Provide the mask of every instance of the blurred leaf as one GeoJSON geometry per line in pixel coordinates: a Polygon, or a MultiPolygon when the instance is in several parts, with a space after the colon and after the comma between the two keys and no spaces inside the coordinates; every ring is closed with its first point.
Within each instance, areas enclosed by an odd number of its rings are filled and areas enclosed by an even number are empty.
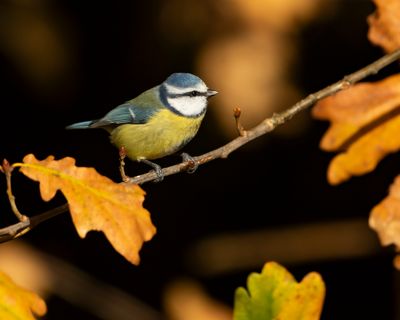
{"type": "MultiPolygon", "coordinates": [[[[2,2],[0,13],[0,51],[15,72],[19,72],[18,77],[23,79],[21,93],[25,86],[29,86],[39,96],[51,98],[60,98],[61,93],[64,100],[69,98],[75,85],[79,82],[77,78],[79,73],[77,67],[76,35],[74,26],[66,10],[62,10],[59,6],[43,0],[35,1],[12,1],[2,2]]],[[[55,102],[53,106],[61,107],[65,101],[63,103],[55,102]]]]}
{"type": "Polygon", "coordinates": [[[248,291],[241,287],[236,290],[235,297],[234,320],[294,320],[300,319],[305,320],[310,320],[319,319],[322,309],[323,302],[325,294],[325,286],[321,276],[314,272],[307,274],[299,284],[285,268],[274,262],[270,262],[265,264],[261,274],[253,273],[248,277],[247,285],[248,291]]]}
{"type": "Polygon", "coordinates": [[[21,240],[8,241],[0,245],[0,269],[12,278],[14,281],[28,290],[35,292],[45,299],[56,284],[56,280],[49,264],[36,250],[25,241],[21,240]]]}
{"type": "Polygon", "coordinates": [[[164,296],[164,308],[168,319],[171,320],[222,320],[232,320],[232,312],[231,308],[212,298],[204,289],[201,285],[194,281],[187,279],[183,280],[176,280],[169,284],[166,288],[164,296]]]}
{"type": "Polygon", "coordinates": [[[316,14],[324,14],[318,11],[322,5],[326,5],[326,0],[321,1],[311,0],[284,1],[268,0],[254,0],[250,1],[246,0],[233,0],[231,5],[232,9],[236,9],[243,20],[244,19],[250,25],[258,26],[260,25],[266,28],[273,28],[281,32],[287,30],[298,28],[300,24],[311,20],[316,14]]]}
{"type": "MultiPolygon", "coordinates": [[[[336,1],[324,0],[306,0],[288,1],[266,0],[239,0],[219,1],[207,0],[195,2],[207,10],[202,11],[203,23],[207,26],[200,29],[205,37],[196,56],[196,67],[197,71],[212,87],[216,87],[224,95],[218,95],[211,101],[219,108],[209,108],[219,123],[219,133],[234,139],[237,135],[236,127],[232,125],[232,109],[239,106],[243,111],[241,122],[245,128],[254,127],[273,113],[279,112],[300,100],[303,95],[290,76],[299,56],[297,41],[300,41],[301,30],[313,19],[321,19],[326,14],[332,14],[336,1]]],[[[180,30],[180,37],[188,38],[187,30],[192,30],[185,27],[185,21],[198,27],[203,25],[196,20],[181,17],[182,5],[189,1],[173,0],[164,2],[167,4],[174,3],[165,15],[171,21],[168,25],[180,30]]],[[[288,122],[277,130],[276,134],[294,135],[305,129],[309,120],[305,115],[299,115],[296,121],[288,122]]],[[[165,24],[164,31],[168,37],[177,39],[173,29],[165,24]]],[[[199,15],[196,5],[194,12],[199,15]]]]}
{"type": "Polygon", "coordinates": [[[349,179],[352,175],[361,175],[373,171],[381,159],[390,153],[398,151],[400,147],[400,75],[396,75],[374,83],[361,83],[318,102],[312,110],[314,118],[332,121],[331,125],[321,140],[320,147],[327,151],[343,151],[331,161],[328,171],[328,181],[332,184],[338,184],[349,179]]]}
{"type": "Polygon", "coordinates": [[[58,190],[62,191],[68,201],[73,221],[79,235],[83,238],[88,231],[94,230],[103,231],[115,249],[134,265],[140,262],[139,251],[144,241],[150,240],[157,231],[151,222],[149,212],[142,207],[144,192],[138,185],[120,184],[116,183],[98,173],[92,168],[80,168],[75,166],[75,159],[67,157],[57,161],[51,156],[41,162],[31,154],[24,157],[23,163],[13,164],[22,167],[20,171],[33,180],[40,182],[40,190],[42,198],[47,201],[53,198],[58,190]]]}
{"type": "MultiPolygon", "coordinates": [[[[382,201],[372,209],[369,220],[370,227],[375,230],[378,234],[381,244],[385,246],[393,244],[396,246],[397,250],[400,250],[400,176],[396,176],[394,183],[390,186],[389,195],[382,201]]],[[[395,265],[397,269],[400,269],[399,256],[395,260],[395,265]]]]}
{"type": "Polygon", "coordinates": [[[386,52],[390,52],[395,50],[400,47],[400,0],[373,0],[377,7],[377,10],[373,14],[369,16],[368,21],[370,26],[368,36],[370,41],[375,44],[381,46],[386,52]]]}
{"type": "Polygon", "coordinates": [[[0,271],[0,319],[9,320],[35,320],[34,314],[42,316],[47,312],[45,302],[36,294],[30,291],[24,289],[15,284],[10,277],[0,271]]]}

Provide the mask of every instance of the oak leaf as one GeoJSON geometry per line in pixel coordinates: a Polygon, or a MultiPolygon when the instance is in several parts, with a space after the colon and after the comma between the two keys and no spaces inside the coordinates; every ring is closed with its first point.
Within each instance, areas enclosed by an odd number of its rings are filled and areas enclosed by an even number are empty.
{"type": "MultiPolygon", "coordinates": [[[[395,179],[390,188],[388,196],[372,209],[369,220],[369,226],[377,232],[382,245],[387,246],[393,244],[395,245],[398,251],[400,251],[400,175],[395,178],[395,179]]],[[[394,261],[397,269],[400,269],[399,255],[394,261]]]]}
{"type": "Polygon", "coordinates": [[[52,155],[41,161],[37,160],[33,154],[24,157],[23,163],[14,164],[13,167],[21,167],[20,171],[33,180],[40,182],[40,192],[43,200],[48,201],[54,197],[57,191],[61,190],[68,202],[73,222],[79,235],[83,238],[91,230],[102,231],[116,250],[134,265],[140,262],[139,251],[144,241],[150,240],[157,231],[151,222],[149,212],[142,207],[145,192],[137,185],[129,184],[119,184],[97,173],[95,169],[75,166],[75,159],[68,157],[56,161],[52,155]]]}
{"type": "Polygon", "coordinates": [[[400,47],[400,0],[373,0],[377,7],[377,10],[373,14],[368,17],[368,22],[370,26],[368,34],[369,40],[373,43],[382,47],[387,53],[394,51],[400,47]]]}
{"type": "Polygon", "coordinates": [[[355,175],[361,175],[373,171],[381,159],[390,153],[397,152],[400,148],[400,75],[395,75],[374,83],[361,83],[318,102],[312,110],[313,116],[318,119],[331,121],[331,125],[321,140],[320,147],[327,151],[343,151],[331,161],[328,171],[328,181],[332,184],[338,184],[355,175]]]}
{"type": "Polygon", "coordinates": [[[299,284],[290,273],[285,268],[274,262],[268,262],[263,268],[261,274],[253,273],[248,277],[247,284],[248,290],[241,287],[237,289],[235,293],[234,316],[234,320],[257,320],[261,319],[266,320],[315,320],[320,318],[325,294],[325,286],[321,277],[318,273],[312,272],[305,276],[299,284]]]}
{"type": "Polygon", "coordinates": [[[13,282],[11,278],[2,272],[0,272],[0,319],[15,320],[33,320],[35,319],[34,315],[43,316],[47,310],[45,302],[35,293],[20,287],[13,282]]]}

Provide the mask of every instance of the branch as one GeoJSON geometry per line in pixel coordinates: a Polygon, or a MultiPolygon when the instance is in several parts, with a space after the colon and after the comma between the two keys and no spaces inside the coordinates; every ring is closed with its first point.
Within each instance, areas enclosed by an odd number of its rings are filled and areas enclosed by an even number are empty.
{"type": "Polygon", "coordinates": [[[25,222],[23,221],[29,220],[29,218],[21,213],[17,207],[15,199],[15,197],[12,192],[11,175],[13,168],[5,158],[3,161],[2,167],[2,171],[5,175],[6,176],[7,190],[7,196],[8,196],[11,207],[12,210],[20,222],[25,222]]]}
{"type": "MultiPolygon", "coordinates": [[[[235,108],[235,114],[236,122],[240,136],[239,136],[225,145],[202,155],[193,157],[193,160],[199,165],[209,162],[218,158],[227,158],[229,154],[242,146],[255,139],[274,130],[275,128],[291,119],[296,114],[310,107],[320,100],[337,92],[348,88],[352,85],[368,76],[376,73],[386,66],[392,63],[400,58],[400,48],[392,53],[386,55],[367,66],[345,77],[341,80],[321,90],[311,94],[284,111],[280,113],[273,114],[272,117],[265,119],[255,127],[246,131],[238,124],[238,118],[240,114],[239,110],[235,108]]],[[[166,176],[189,170],[191,164],[187,162],[183,162],[162,169],[162,174],[166,176]]],[[[128,179],[127,183],[141,184],[158,179],[154,170],[147,173],[136,176],[128,179]]]]}
{"type": "Polygon", "coordinates": [[[43,213],[37,215],[28,219],[1,229],[0,230],[0,243],[2,243],[19,237],[32,229],[42,222],[54,217],[69,210],[68,204],[65,204],[49,210],[43,213]]]}
{"type": "MultiPolygon", "coordinates": [[[[308,108],[320,100],[337,92],[348,88],[352,85],[368,76],[376,73],[386,66],[392,63],[400,58],[400,49],[392,53],[386,55],[367,66],[345,77],[341,80],[315,93],[309,95],[286,110],[280,113],[274,114],[269,118],[265,119],[257,126],[249,130],[245,130],[240,124],[239,119],[241,112],[239,108],[235,109],[234,114],[236,121],[236,126],[239,133],[239,136],[225,145],[202,155],[194,157],[187,161],[168,167],[162,169],[163,176],[167,176],[188,170],[193,168],[193,161],[198,165],[204,164],[218,158],[227,158],[229,154],[249,142],[259,137],[272,131],[277,127],[288,121],[298,113],[308,108]]],[[[53,217],[65,212],[69,210],[68,203],[60,206],[33,217],[29,218],[16,214],[22,221],[4,228],[0,229],[0,243],[14,239],[29,231],[40,223],[53,217]]],[[[146,182],[157,180],[159,176],[153,171],[127,179],[127,183],[142,184],[146,182]]],[[[14,198],[9,196],[9,199],[12,206],[14,198]]],[[[0,171],[5,172],[4,168],[0,166],[0,171]]],[[[15,214],[18,209],[16,207],[13,210],[15,214]]],[[[8,189],[11,190],[11,184],[8,189]]]]}

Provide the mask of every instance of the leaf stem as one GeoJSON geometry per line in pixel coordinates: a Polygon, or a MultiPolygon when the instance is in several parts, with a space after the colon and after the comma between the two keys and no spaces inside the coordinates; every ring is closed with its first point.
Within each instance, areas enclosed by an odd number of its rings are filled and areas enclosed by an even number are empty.
{"type": "Polygon", "coordinates": [[[11,207],[12,210],[20,222],[28,221],[30,219],[29,218],[21,213],[18,208],[16,204],[15,197],[12,192],[12,188],[11,177],[13,169],[13,168],[5,158],[3,161],[3,166],[2,164],[3,171],[6,177],[7,187],[7,194],[11,207]]]}

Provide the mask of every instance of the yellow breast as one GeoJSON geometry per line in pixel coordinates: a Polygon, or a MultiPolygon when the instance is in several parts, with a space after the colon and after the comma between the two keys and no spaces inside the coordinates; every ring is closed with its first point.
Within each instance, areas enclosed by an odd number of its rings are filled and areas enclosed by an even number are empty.
{"type": "Polygon", "coordinates": [[[166,108],[155,115],[145,124],[124,124],[114,129],[111,133],[111,142],[119,148],[124,147],[129,158],[133,160],[148,159],[157,159],[173,153],[181,148],[195,136],[204,117],[204,114],[196,118],[188,118],[175,114],[166,108]]]}

